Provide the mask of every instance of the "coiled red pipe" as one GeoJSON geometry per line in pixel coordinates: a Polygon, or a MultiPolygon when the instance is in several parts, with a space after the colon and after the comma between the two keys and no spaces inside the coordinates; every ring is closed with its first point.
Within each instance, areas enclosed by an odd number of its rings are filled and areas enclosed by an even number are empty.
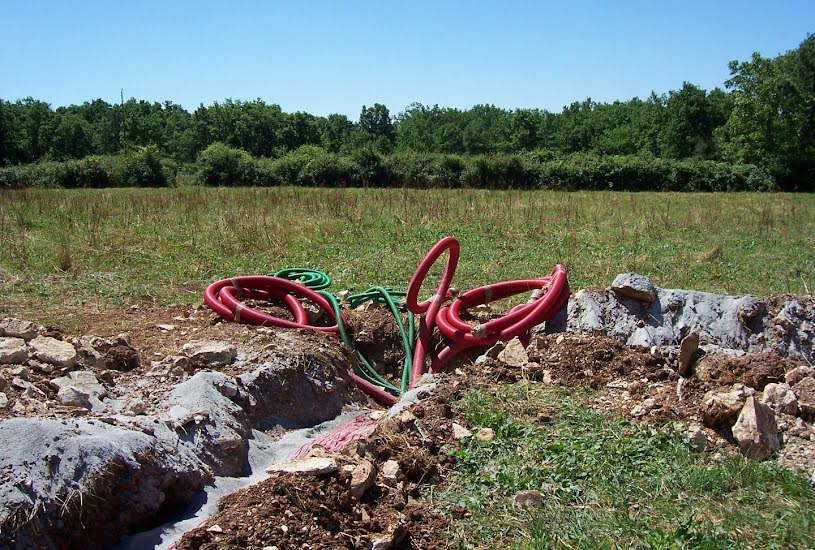
{"type": "Polygon", "coordinates": [[[431,337],[436,318],[443,300],[447,298],[449,290],[457,265],[460,253],[460,247],[458,242],[452,235],[442,239],[434,245],[419,264],[408,285],[405,302],[407,308],[414,314],[425,314],[419,326],[418,340],[415,345],[410,387],[413,387],[424,372],[424,367],[427,351],[431,345],[431,337]],[[418,303],[418,295],[422,285],[431,267],[445,251],[449,252],[445,270],[439,283],[435,294],[428,300],[418,303]]]}
{"type": "Polygon", "coordinates": [[[450,286],[456,268],[460,250],[458,241],[452,237],[446,237],[434,245],[418,266],[408,286],[406,307],[415,314],[424,314],[420,327],[413,360],[413,369],[411,375],[411,388],[425,372],[425,361],[433,329],[437,325],[447,344],[431,362],[430,372],[438,372],[454,357],[463,350],[474,347],[488,347],[499,341],[507,341],[517,336],[522,337],[533,327],[550,318],[567,303],[569,295],[565,266],[557,264],[549,276],[537,279],[508,281],[474,289],[456,298],[451,305],[441,307],[442,302],[450,298],[450,286]],[[515,306],[504,316],[473,327],[460,319],[460,312],[476,305],[508,297],[532,290],[532,296],[528,303],[515,306]],[[418,293],[431,267],[445,251],[449,251],[447,265],[434,295],[427,301],[418,304],[418,293]]]}
{"type": "Polygon", "coordinates": [[[551,318],[568,302],[569,290],[565,267],[557,264],[549,276],[539,279],[509,281],[475,289],[462,295],[450,305],[442,308],[436,320],[440,332],[449,343],[432,361],[430,372],[436,372],[460,352],[468,348],[492,346],[499,341],[507,341],[517,336],[523,336],[533,327],[551,318]],[[519,294],[528,291],[534,292],[529,302],[517,306],[504,316],[473,327],[460,318],[460,312],[477,305],[519,294]]]}
{"type": "MultiPolygon", "coordinates": [[[[213,310],[227,320],[255,325],[316,330],[326,332],[338,332],[338,326],[321,327],[309,325],[304,307],[297,296],[307,299],[329,313],[336,323],[336,316],[332,306],[324,296],[305,286],[283,278],[268,276],[242,276],[229,279],[223,279],[208,286],[204,294],[204,301],[213,310]],[[244,305],[241,301],[247,299],[282,299],[293,314],[295,321],[272,316],[244,305]]],[[[391,406],[397,399],[381,388],[367,381],[351,371],[350,376],[358,387],[381,404],[391,406]]],[[[343,323],[347,323],[343,315],[343,323]]]]}
{"type": "Polygon", "coordinates": [[[310,329],[326,332],[338,332],[337,324],[327,327],[309,326],[305,310],[296,296],[304,298],[314,303],[336,320],[333,308],[325,297],[303,285],[286,279],[270,276],[242,276],[229,279],[224,279],[211,284],[204,293],[204,301],[214,311],[226,319],[247,324],[288,328],[310,329]],[[296,319],[294,321],[272,316],[242,304],[242,299],[271,299],[283,299],[296,319]]]}

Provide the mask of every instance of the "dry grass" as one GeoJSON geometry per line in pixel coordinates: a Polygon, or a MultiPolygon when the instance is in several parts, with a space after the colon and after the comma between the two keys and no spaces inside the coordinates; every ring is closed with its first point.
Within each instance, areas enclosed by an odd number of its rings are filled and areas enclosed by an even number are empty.
{"type": "Polygon", "coordinates": [[[362,290],[375,283],[403,289],[420,258],[439,237],[454,233],[462,243],[462,256],[455,282],[462,289],[499,280],[545,275],[556,261],[568,264],[572,288],[606,286],[617,272],[632,270],[647,274],[659,285],[758,295],[807,292],[815,282],[815,196],[780,194],[708,194],[453,190],[350,189],[340,190],[287,188],[193,189],[28,190],[0,192],[0,311],[79,329],[95,311],[137,303],[197,302],[209,281],[238,274],[267,273],[286,266],[309,266],[327,271],[335,281],[334,288],[362,290]]]}

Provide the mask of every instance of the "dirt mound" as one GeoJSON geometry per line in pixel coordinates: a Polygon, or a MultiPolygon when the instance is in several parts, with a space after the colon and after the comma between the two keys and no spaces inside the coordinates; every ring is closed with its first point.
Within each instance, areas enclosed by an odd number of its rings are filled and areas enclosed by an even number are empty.
{"type": "Polygon", "coordinates": [[[796,367],[798,363],[771,353],[761,353],[742,356],[733,356],[721,354],[708,355],[701,359],[695,368],[697,377],[711,388],[731,386],[737,382],[761,392],[767,384],[783,382],[786,372],[796,367]]]}
{"type": "MultiPolygon", "coordinates": [[[[178,550],[229,548],[264,548],[274,545],[281,549],[292,548],[326,549],[371,547],[378,543],[383,548],[440,548],[439,535],[447,525],[446,518],[430,510],[426,502],[418,499],[423,487],[441,482],[452,461],[445,451],[447,445],[454,445],[452,422],[458,419],[449,403],[465,386],[460,379],[451,390],[451,384],[439,385],[434,393],[389,419],[383,419],[368,439],[349,446],[339,457],[342,462],[368,460],[379,473],[375,483],[359,501],[350,493],[351,476],[343,470],[328,475],[303,477],[293,474],[275,473],[267,480],[227,497],[221,502],[218,514],[208,520],[206,524],[187,533],[177,545],[178,550]]],[[[322,455],[318,447],[311,454],[322,455]]]]}

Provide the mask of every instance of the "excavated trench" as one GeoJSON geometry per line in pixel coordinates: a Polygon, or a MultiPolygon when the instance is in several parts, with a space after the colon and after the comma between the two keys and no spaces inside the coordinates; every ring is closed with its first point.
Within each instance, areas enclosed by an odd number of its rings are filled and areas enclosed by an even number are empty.
{"type": "MultiPolygon", "coordinates": [[[[184,532],[212,513],[220,497],[264,478],[269,467],[290,458],[298,449],[353,417],[368,413],[369,400],[355,388],[348,375],[350,365],[347,353],[332,336],[299,331],[274,330],[221,323],[205,312],[186,324],[186,329],[140,325],[126,337],[85,337],[77,339],[35,326],[35,333],[20,335],[30,351],[35,349],[35,338],[52,338],[65,348],[72,346],[77,354],[61,366],[44,363],[41,356],[17,357],[21,364],[0,366],[5,392],[12,403],[0,409],[0,548],[166,548],[184,532]],[[142,360],[128,365],[103,363],[107,347],[136,349],[142,360]],[[125,372],[116,369],[135,364],[136,368],[125,372]]],[[[13,326],[0,337],[13,338],[13,326]]],[[[173,312],[159,312],[160,321],[173,312]]]]}

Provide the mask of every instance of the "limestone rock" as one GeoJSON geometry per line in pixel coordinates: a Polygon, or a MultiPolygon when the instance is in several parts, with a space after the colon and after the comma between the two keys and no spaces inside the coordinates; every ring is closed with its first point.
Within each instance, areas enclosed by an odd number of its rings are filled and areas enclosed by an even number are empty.
{"type": "Polygon", "coordinates": [[[652,398],[648,398],[638,405],[632,408],[630,412],[631,416],[636,417],[634,418],[641,417],[647,415],[650,411],[656,408],[656,401],[652,398]]]}
{"type": "Polygon", "coordinates": [[[453,422],[452,427],[453,433],[453,437],[458,440],[466,438],[472,436],[472,432],[465,427],[453,422]]]}
{"type": "Polygon", "coordinates": [[[80,390],[74,386],[66,386],[57,393],[57,398],[60,403],[65,406],[82,407],[90,410],[93,406],[90,400],[90,395],[87,393],[80,390]]]}
{"type": "Polygon", "coordinates": [[[781,447],[778,435],[778,429],[773,411],[766,405],[751,396],[746,402],[732,430],[733,435],[745,456],[759,460],[763,460],[775,452],[781,447]]]}
{"type": "Polygon", "coordinates": [[[815,378],[811,377],[806,377],[795,384],[792,389],[796,396],[798,401],[798,407],[800,411],[800,415],[806,420],[811,421],[815,420],[815,378]]]}
{"type": "Polygon", "coordinates": [[[8,405],[8,401],[9,401],[5,393],[1,392],[0,393],[0,409],[4,408],[8,405]]]}
{"type": "Polygon", "coordinates": [[[524,490],[516,493],[513,498],[513,508],[516,510],[524,510],[541,507],[544,504],[543,495],[540,491],[530,490],[524,490]]]}
{"type": "Polygon", "coordinates": [[[5,336],[19,338],[28,341],[34,338],[38,335],[38,327],[31,322],[14,318],[5,318],[0,321],[0,336],[5,336]]]}
{"type": "Polygon", "coordinates": [[[688,426],[687,435],[688,443],[692,450],[698,452],[702,452],[708,448],[708,441],[707,436],[701,426],[696,425],[688,426]]]}
{"type": "Polygon", "coordinates": [[[765,386],[762,401],[776,411],[795,416],[798,411],[798,401],[797,397],[788,384],[784,383],[771,383],[765,386]]]}
{"type": "Polygon", "coordinates": [[[498,354],[497,359],[501,362],[508,366],[519,368],[525,366],[529,361],[529,357],[526,350],[517,336],[507,343],[504,349],[498,354]]]}
{"type": "Polygon", "coordinates": [[[679,350],[678,365],[678,373],[680,376],[687,377],[691,374],[691,362],[699,347],[699,334],[692,332],[682,339],[679,350]]]}
{"type": "Polygon", "coordinates": [[[17,337],[0,337],[0,364],[17,364],[25,362],[28,358],[28,351],[24,339],[17,337]]]}
{"type": "Polygon", "coordinates": [[[61,368],[68,368],[73,367],[77,359],[77,353],[73,345],[50,337],[38,336],[29,342],[29,347],[30,353],[34,358],[61,368]]]}
{"type": "Polygon", "coordinates": [[[620,274],[615,278],[611,285],[611,290],[620,295],[640,301],[651,303],[656,300],[656,290],[651,280],[645,276],[630,272],[620,274]]]}
{"type": "Polygon", "coordinates": [[[810,377],[815,377],[815,368],[806,366],[800,366],[793,369],[786,373],[785,378],[786,383],[790,386],[793,386],[805,378],[810,377]]]}
{"type": "Polygon", "coordinates": [[[182,348],[182,352],[186,354],[194,364],[203,367],[211,367],[224,366],[233,363],[237,356],[237,348],[233,345],[226,342],[216,341],[198,341],[185,344],[182,348]]]}
{"type": "Polygon", "coordinates": [[[376,471],[374,465],[366,459],[362,459],[353,468],[351,475],[350,493],[357,499],[361,499],[365,493],[375,482],[376,471]]]}
{"type": "Polygon", "coordinates": [[[269,467],[268,472],[284,472],[302,475],[321,475],[336,472],[338,468],[336,460],[329,457],[308,457],[303,459],[285,462],[269,467]]]}
{"type": "Polygon", "coordinates": [[[487,442],[492,440],[495,436],[494,429],[486,427],[478,430],[475,435],[476,439],[483,442],[487,442]]]}
{"type": "Polygon", "coordinates": [[[506,345],[504,342],[499,341],[487,350],[484,354],[485,357],[492,359],[497,359],[500,353],[505,349],[506,345]]]}
{"type": "Polygon", "coordinates": [[[741,323],[745,326],[749,326],[752,322],[766,312],[766,304],[752,296],[745,296],[741,301],[737,307],[737,315],[741,323]]]}
{"type": "Polygon", "coordinates": [[[748,397],[752,393],[750,389],[741,388],[730,392],[708,392],[704,397],[700,406],[700,411],[705,425],[714,429],[734,425],[739,413],[748,397]]]}
{"type": "Polygon", "coordinates": [[[87,371],[75,371],[70,373],[66,376],[51,380],[50,385],[58,391],[57,398],[62,404],[69,406],[79,406],[91,409],[102,407],[101,399],[107,395],[107,391],[98,381],[94,373],[87,371]]]}
{"type": "Polygon", "coordinates": [[[382,476],[386,483],[390,485],[395,485],[397,482],[401,473],[400,464],[395,460],[388,460],[381,465],[380,471],[382,476]]]}

